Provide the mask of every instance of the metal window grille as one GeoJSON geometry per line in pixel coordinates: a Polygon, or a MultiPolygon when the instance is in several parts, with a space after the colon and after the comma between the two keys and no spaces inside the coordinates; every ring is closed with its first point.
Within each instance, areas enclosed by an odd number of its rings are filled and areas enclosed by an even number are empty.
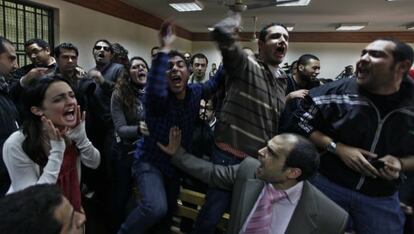
{"type": "Polygon", "coordinates": [[[33,38],[39,38],[48,42],[53,50],[54,47],[53,42],[54,42],[53,21],[53,9],[31,3],[26,1],[14,0],[0,0],[0,35],[10,40],[16,48],[16,53],[18,58],[18,62],[21,67],[29,63],[29,60],[26,55],[24,49],[24,42],[33,38]]]}

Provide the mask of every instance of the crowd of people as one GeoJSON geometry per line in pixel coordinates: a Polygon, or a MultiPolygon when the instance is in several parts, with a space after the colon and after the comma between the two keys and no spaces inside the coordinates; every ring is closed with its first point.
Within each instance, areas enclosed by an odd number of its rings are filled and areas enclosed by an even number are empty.
{"type": "Polygon", "coordinates": [[[413,48],[393,38],[379,38],[365,47],[354,69],[348,65],[340,79],[326,84],[317,79],[321,69],[321,60],[315,55],[306,53],[293,62],[288,72],[280,68],[289,47],[289,33],[284,25],[275,23],[267,25],[260,31],[257,55],[237,45],[236,36],[240,23],[240,15],[234,14],[216,24],[211,34],[222,56],[222,62],[207,73],[208,59],[203,53],[180,53],[172,48],[175,37],[173,23],[165,21],[159,32],[159,45],[151,49],[152,66],[139,55],[128,58],[128,51],[121,45],[102,38],[94,43],[92,51],[96,65],[88,71],[78,65],[79,50],[71,43],[62,43],[53,49],[43,39],[31,39],[23,45],[31,64],[18,68],[15,49],[9,40],[0,36],[0,113],[1,129],[0,194],[0,233],[110,233],[127,234],[150,233],[170,233],[181,187],[205,193],[205,203],[199,210],[196,221],[181,218],[181,231],[185,233],[219,233],[217,226],[226,210],[231,215],[225,232],[246,234],[285,233],[377,233],[395,234],[413,231],[410,216],[414,195],[411,189],[414,167],[414,84],[408,73],[413,63],[413,48]]]}

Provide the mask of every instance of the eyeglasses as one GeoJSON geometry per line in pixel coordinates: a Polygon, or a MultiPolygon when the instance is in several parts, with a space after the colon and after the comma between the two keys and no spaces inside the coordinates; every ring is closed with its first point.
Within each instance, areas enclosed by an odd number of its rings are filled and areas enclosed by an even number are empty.
{"type": "Polygon", "coordinates": [[[111,51],[110,50],[110,47],[106,46],[95,46],[94,49],[97,50],[102,50],[102,49],[107,52],[111,51]]]}

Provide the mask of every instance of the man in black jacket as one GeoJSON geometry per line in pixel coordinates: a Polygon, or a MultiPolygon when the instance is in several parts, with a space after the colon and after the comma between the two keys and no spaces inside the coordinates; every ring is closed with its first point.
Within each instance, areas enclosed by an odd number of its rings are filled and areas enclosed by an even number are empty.
{"type": "Polygon", "coordinates": [[[71,84],[75,92],[78,103],[81,107],[82,110],[88,110],[88,105],[92,103],[90,103],[94,92],[96,87],[96,84],[93,79],[88,78],[86,72],[77,64],[79,53],[78,48],[71,43],[62,43],[54,49],[54,53],[56,57],[57,66],[55,71],[52,76],[59,75],[68,80],[71,84]]]}
{"type": "Polygon", "coordinates": [[[356,78],[339,80],[311,90],[308,98],[302,99],[300,107],[295,114],[297,126],[292,127],[300,130],[302,134],[306,135],[320,148],[325,151],[321,158],[320,175],[314,180],[314,184],[327,195],[350,213],[354,230],[358,233],[402,233],[404,218],[400,208],[397,190],[401,180],[401,171],[414,170],[414,149],[412,145],[414,141],[414,86],[412,81],[407,78],[407,73],[413,62],[413,51],[411,47],[397,40],[387,38],[377,40],[368,45],[362,52],[360,59],[357,63],[356,78]]]}
{"type": "MultiPolygon", "coordinates": [[[[0,36],[0,104],[0,146],[2,150],[5,141],[11,134],[18,129],[18,114],[17,109],[14,103],[11,99],[8,94],[8,85],[5,78],[9,78],[11,72],[18,68],[17,62],[17,58],[15,50],[13,46],[10,41],[0,36]]],[[[10,185],[10,179],[3,161],[2,151],[0,151],[0,197],[4,196],[8,189],[10,185]]]]}

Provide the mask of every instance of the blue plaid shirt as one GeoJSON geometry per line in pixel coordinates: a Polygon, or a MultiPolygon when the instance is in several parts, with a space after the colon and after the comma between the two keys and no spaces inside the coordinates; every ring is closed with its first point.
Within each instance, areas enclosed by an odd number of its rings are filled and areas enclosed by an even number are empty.
{"type": "Polygon", "coordinates": [[[210,96],[218,87],[221,72],[217,72],[217,76],[203,84],[188,84],[186,88],[186,97],[182,100],[178,100],[174,94],[169,91],[168,82],[166,74],[168,67],[168,62],[169,56],[165,53],[159,53],[153,62],[150,70],[148,74],[146,92],[144,96],[145,120],[151,136],[145,136],[138,141],[135,155],[135,159],[139,161],[149,162],[158,168],[167,176],[171,176],[176,172],[170,161],[170,156],[161,151],[157,145],[157,141],[163,144],[168,144],[170,127],[178,126],[181,130],[182,136],[181,145],[189,152],[191,152],[192,138],[195,122],[199,115],[200,104],[200,100],[210,96]]]}

